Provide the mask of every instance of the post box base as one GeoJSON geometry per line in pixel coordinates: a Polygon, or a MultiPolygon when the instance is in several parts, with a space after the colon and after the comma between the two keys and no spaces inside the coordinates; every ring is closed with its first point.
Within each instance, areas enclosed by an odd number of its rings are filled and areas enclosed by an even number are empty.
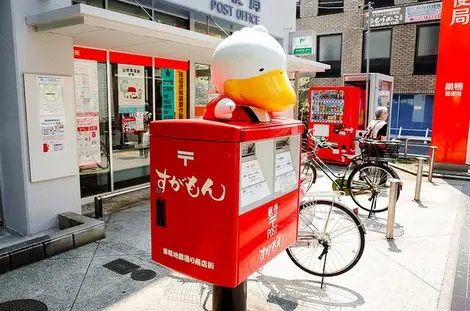
{"type": "Polygon", "coordinates": [[[213,285],[212,311],[247,311],[247,281],[245,280],[236,287],[232,288],[224,287],[213,285]]]}

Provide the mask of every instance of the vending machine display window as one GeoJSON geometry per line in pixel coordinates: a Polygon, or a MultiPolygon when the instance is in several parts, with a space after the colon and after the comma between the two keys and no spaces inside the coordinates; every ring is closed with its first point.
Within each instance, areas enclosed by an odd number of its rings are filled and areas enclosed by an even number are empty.
{"type": "Polygon", "coordinates": [[[312,106],[311,121],[314,122],[337,123],[342,123],[343,119],[344,105],[344,90],[317,90],[312,92],[312,106]]]}

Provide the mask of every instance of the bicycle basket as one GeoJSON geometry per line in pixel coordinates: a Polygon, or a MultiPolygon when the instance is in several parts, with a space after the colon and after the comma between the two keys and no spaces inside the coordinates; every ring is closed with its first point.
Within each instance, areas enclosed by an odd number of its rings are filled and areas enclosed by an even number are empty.
{"type": "Polygon", "coordinates": [[[398,158],[401,141],[397,140],[382,141],[370,140],[364,140],[360,142],[361,153],[362,157],[366,159],[375,158],[382,160],[394,160],[398,158]]]}

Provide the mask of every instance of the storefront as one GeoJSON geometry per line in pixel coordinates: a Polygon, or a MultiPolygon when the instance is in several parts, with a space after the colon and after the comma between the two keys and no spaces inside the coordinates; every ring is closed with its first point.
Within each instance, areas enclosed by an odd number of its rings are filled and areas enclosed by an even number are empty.
{"type": "Polygon", "coordinates": [[[154,120],[188,118],[188,82],[189,62],[165,59],[142,55],[131,54],[74,46],[74,78],[78,149],[78,161],[80,176],[81,198],[89,197],[104,192],[108,192],[149,182],[149,141],[148,124],[154,120]]]}
{"type": "MultiPolygon", "coordinates": [[[[147,183],[149,179],[149,148],[148,123],[153,120],[180,118],[194,118],[200,116],[206,104],[216,93],[211,81],[210,68],[212,53],[225,35],[256,22],[263,24],[287,49],[289,33],[295,24],[295,4],[288,1],[251,1],[237,2],[231,16],[217,9],[233,2],[226,0],[216,1],[194,0],[189,4],[183,0],[161,1],[138,1],[143,7],[137,7],[133,1],[115,0],[83,0],[81,4],[70,5],[70,0],[47,2],[39,0],[7,0],[0,4],[0,13],[5,31],[5,42],[0,48],[5,56],[1,61],[4,73],[9,77],[0,88],[9,104],[0,106],[0,112],[5,119],[1,127],[7,132],[0,153],[2,177],[8,176],[8,184],[3,177],[2,192],[3,219],[6,226],[25,235],[31,235],[57,226],[57,214],[68,211],[81,214],[81,204],[90,202],[96,195],[147,183]],[[54,102],[53,118],[43,117],[43,94],[54,102]],[[53,83],[54,96],[42,91],[53,83]],[[46,135],[45,129],[53,129],[55,135],[46,135]]],[[[288,72],[293,76],[295,72],[319,72],[328,69],[326,65],[288,55],[288,72]]]]}

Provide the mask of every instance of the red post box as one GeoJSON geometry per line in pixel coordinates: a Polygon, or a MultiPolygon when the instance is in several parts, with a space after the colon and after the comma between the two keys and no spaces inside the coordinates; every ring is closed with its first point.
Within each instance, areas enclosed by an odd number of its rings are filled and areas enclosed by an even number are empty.
{"type": "Polygon", "coordinates": [[[201,120],[166,120],[151,123],[151,237],[152,259],[163,266],[198,280],[219,286],[234,288],[297,240],[299,193],[299,177],[302,123],[291,119],[275,119],[268,123],[224,122],[201,120]]]}

